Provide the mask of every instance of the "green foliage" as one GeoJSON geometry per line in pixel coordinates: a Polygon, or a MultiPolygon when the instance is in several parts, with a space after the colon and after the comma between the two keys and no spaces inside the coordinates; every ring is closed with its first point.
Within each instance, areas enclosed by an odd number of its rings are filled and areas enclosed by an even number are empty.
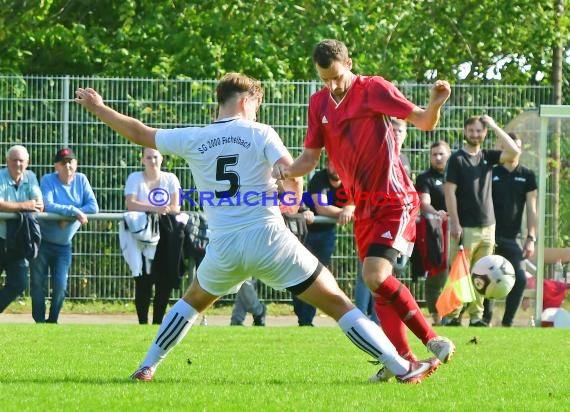
{"type": "MultiPolygon", "coordinates": [[[[314,1],[302,3],[292,0],[244,1],[222,2],[211,0],[192,2],[161,0],[149,2],[105,0],[44,0],[40,2],[25,0],[0,0],[0,71],[30,74],[69,74],[171,78],[217,78],[227,71],[242,71],[264,80],[311,80],[316,76],[309,58],[313,45],[322,38],[331,37],[345,40],[352,52],[356,70],[362,73],[381,73],[389,79],[422,82],[436,76],[473,82],[485,81],[488,73],[500,75],[504,82],[512,84],[539,83],[538,73],[544,74],[544,82],[550,82],[554,44],[569,50],[569,13],[560,13],[555,5],[559,0],[518,0],[510,2],[483,1],[472,2],[413,0],[369,2],[361,0],[314,1]],[[471,70],[460,75],[460,67],[468,62],[471,70]]],[[[568,63],[563,68],[568,74],[568,63]]]]}
{"type": "MultiPolygon", "coordinates": [[[[366,379],[379,368],[366,362],[369,358],[351,344],[337,327],[311,328],[281,327],[270,328],[194,327],[163,363],[150,383],[131,382],[128,378],[142,359],[157,329],[153,326],[123,325],[0,325],[0,333],[3,337],[3,372],[0,378],[2,411],[96,410],[283,411],[403,411],[481,411],[567,411],[567,378],[570,374],[570,352],[562,349],[567,346],[567,332],[560,329],[520,328],[495,328],[473,331],[467,327],[444,330],[457,343],[457,354],[450,364],[442,366],[418,387],[394,383],[370,384],[366,379]],[[555,356],[556,362],[542,361],[541,355],[555,356]]],[[[418,339],[412,339],[412,348],[420,358],[428,355],[418,339]]]]}

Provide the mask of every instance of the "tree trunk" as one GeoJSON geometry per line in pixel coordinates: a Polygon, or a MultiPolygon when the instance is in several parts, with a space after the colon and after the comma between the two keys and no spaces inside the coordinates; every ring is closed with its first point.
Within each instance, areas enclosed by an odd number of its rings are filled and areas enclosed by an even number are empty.
{"type": "MultiPolygon", "coordinates": [[[[553,220],[552,224],[555,246],[559,246],[560,238],[559,230],[560,208],[560,176],[561,154],[561,119],[558,118],[553,121],[554,154],[553,152],[555,168],[553,172],[553,220]]],[[[553,99],[552,104],[557,105],[562,105],[562,74],[563,52],[562,39],[560,35],[556,40],[553,46],[552,81],[553,93],[553,99]]],[[[556,0],[556,10],[555,19],[557,20],[556,27],[559,27],[560,19],[564,12],[564,0],[556,0]]]]}

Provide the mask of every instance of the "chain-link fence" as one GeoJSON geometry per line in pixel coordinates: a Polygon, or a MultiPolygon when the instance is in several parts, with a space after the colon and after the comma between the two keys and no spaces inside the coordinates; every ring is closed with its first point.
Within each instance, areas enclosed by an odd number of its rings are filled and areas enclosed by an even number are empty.
{"type": "MultiPolygon", "coordinates": [[[[31,156],[29,168],[40,177],[53,169],[53,157],[58,148],[68,146],[74,149],[78,158],[79,170],[89,176],[102,212],[119,212],[125,210],[123,192],[124,184],[129,173],[142,169],[140,162],[141,149],[128,142],[97,120],[73,101],[76,87],[92,87],[99,91],[107,103],[121,112],[133,116],[154,127],[200,126],[210,123],[216,115],[215,80],[171,80],[116,78],[13,76],[0,75],[0,150],[4,153],[13,144],[25,144],[31,156]]],[[[522,113],[551,101],[551,89],[545,86],[475,85],[452,85],[453,93],[444,110],[437,131],[426,133],[410,127],[403,150],[411,160],[413,178],[429,166],[429,145],[436,140],[446,140],[454,148],[461,147],[463,122],[468,116],[486,113],[494,117],[498,124],[503,125],[522,113]]],[[[119,248],[116,221],[93,220],[75,236],[73,244],[73,263],[70,271],[69,299],[133,299],[134,285],[119,248]]],[[[321,87],[320,82],[264,82],[265,94],[258,121],[273,125],[295,157],[301,152],[307,121],[306,114],[309,96],[321,87]]],[[[338,228],[337,248],[332,261],[332,269],[342,288],[351,296],[357,268],[357,260],[351,226],[338,228]]],[[[194,187],[191,174],[181,158],[166,158],[162,168],[177,174],[184,189],[194,187]]],[[[409,99],[420,105],[426,105],[431,86],[426,84],[399,84],[400,88],[409,99]]],[[[287,292],[277,292],[262,286],[260,294],[266,301],[287,301],[291,298],[287,292]]],[[[423,281],[411,286],[419,302],[423,300],[423,281]]],[[[182,288],[189,282],[185,279],[182,288]]]]}

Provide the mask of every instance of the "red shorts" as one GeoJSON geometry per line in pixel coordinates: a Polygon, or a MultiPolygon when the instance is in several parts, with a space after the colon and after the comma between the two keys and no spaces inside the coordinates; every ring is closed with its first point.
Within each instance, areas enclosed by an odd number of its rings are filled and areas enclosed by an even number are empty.
{"type": "Polygon", "coordinates": [[[395,205],[393,206],[384,206],[378,209],[373,218],[361,220],[356,220],[354,227],[354,233],[359,256],[362,261],[365,257],[369,248],[372,244],[381,244],[392,248],[407,256],[411,256],[416,235],[416,220],[419,210],[419,200],[416,196],[412,205],[406,206],[395,205]]]}

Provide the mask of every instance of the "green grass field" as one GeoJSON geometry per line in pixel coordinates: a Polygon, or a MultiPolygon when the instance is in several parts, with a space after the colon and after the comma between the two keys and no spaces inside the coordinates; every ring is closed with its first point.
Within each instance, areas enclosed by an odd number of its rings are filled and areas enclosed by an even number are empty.
{"type": "MultiPolygon", "coordinates": [[[[570,334],[568,330],[548,328],[492,328],[488,329],[450,328],[440,330],[456,342],[458,352],[450,364],[441,366],[436,373],[417,386],[390,383],[369,384],[366,379],[379,368],[368,363],[368,357],[351,345],[339,329],[332,327],[310,328],[282,327],[264,328],[194,327],[163,363],[151,383],[131,382],[127,377],[136,369],[156,331],[155,326],[121,325],[70,325],[0,324],[2,368],[0,376],[0,411],[135,411],[386,411],[570,411],[570,334]],[[471,342],[475,336],[478,343],[471,342]]],[[[411,340],[418,355],[426,358],[428,354],[415,338],[411,340]]]]}

